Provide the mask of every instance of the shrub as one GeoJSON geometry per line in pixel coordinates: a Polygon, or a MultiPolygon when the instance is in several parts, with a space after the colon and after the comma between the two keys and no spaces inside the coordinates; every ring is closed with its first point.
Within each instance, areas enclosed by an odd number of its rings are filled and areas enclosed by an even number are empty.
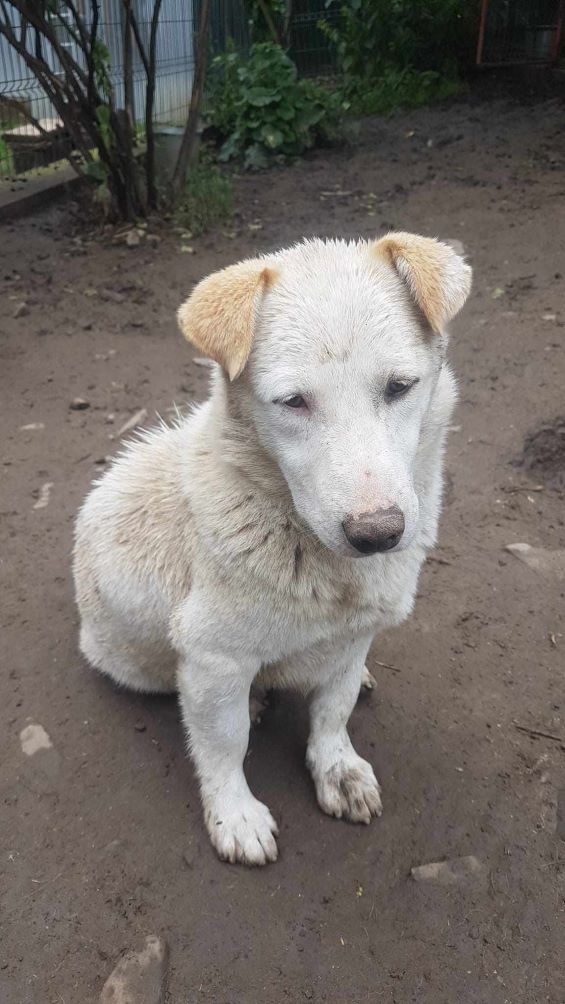
{"type": "Polygon", "coordinates": [[[223,140],[218,159],[225,161],[243,156],[245,168],[264,168],[274,159],[282,160],[302,153],[316,144],[335,140],[338,135],[342,105],[337,95],[311,81],[298,79],[296,67],[280,47],[271,41],[253,44],[247,58],[231,50],[218,56],[212,62],[208,92],[208,123],[216,129],[223,140]]]}
{"type": "MultiPolygon", "coordinates": [[[[357,112],[386,112],[401,104],[418,105],[437,97],[445,97],[456,91],[460,72],[469,62],[478,3],[465,0],[423,0],[417,4],[412,0],[347,0],[341,3],[339,23],[331,25],[322,21],[321,27],[334,46],[343,79],[343,90],[357,112]]],[[[327,0],[326,7],[331,7],[337,0],[327,0]]]]}

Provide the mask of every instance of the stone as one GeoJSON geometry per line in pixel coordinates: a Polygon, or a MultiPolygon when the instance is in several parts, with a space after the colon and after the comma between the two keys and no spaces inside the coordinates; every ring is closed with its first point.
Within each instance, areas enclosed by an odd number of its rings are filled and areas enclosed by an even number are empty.
{"type": "Polygon", "coordinates": [[[122,957],[104,984],[99,1000],[99,1004],[163,1004],[168,964],[168,948],[164,940],[154,935],[149,935],[145,939],[143,948],[139,951],[129,950],[122,957]]]}
{"type": "Polygon", "coordinates": [[[532,569],[548,578],[560,581],[565,580],[565,549],[559,550],[554,550],[538,547],[534,547],[526,543],[508,544],[505,549],[532,569]]]}
{"type": "Polygon", "coordinates": [[[411,876],[417,882],[434,882],[444,885],[451,885],[482,873],[482,863],[473,855],[439,862],[429,863],[411,868],[411,876]]]}
{"type": "Polygon", "coordinates": [[[90,402],[85,399],[79,397],[75,397],[70,403],[69,408],[72,410],[85,410],[90,408],[90,402]]]}

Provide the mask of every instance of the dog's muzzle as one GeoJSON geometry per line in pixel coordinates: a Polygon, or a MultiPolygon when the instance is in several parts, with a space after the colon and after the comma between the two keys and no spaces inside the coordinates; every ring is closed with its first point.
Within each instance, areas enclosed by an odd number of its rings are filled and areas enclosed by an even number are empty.
{"type": "Polygon", "coordinates": [[[349,543],[361,554],[369,555],[390,550],[398,544],[404,532],[405,526],[404,515],[397,505],[369,513],[348,517],[342,524],[345,535],[349,543]]]}

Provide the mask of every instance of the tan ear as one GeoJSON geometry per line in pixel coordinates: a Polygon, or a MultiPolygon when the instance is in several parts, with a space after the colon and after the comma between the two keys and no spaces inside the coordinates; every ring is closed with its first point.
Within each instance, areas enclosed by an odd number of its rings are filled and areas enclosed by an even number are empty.
{"type": "Polygon", "coordinates": [[[205,355],[220,364],[228,373],[230,380],[236,379],[245,367],[252,345],[255,309],[259,293],[271,284],[275,277],[275,272],[261,261],[249,259],[208,276],[197,285],[189,298],[178,310],[177,319],[183,335],[205,355]]]}
{"type": "Polygon", "coordinates": [[[434,332],[441,333],[445,325],[462,307],[470,292],[473,271],[451,247],[436,240],[402,232],[389,234],[374,243],[372,249],[375,254],[389,260],[408,287],[413,298],[427,319],[434,332]]]}

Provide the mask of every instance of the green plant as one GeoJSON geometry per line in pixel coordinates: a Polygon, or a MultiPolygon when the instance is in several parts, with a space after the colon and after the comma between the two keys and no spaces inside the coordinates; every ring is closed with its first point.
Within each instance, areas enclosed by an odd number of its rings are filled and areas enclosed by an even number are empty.
{"type": "MultiPolygon", "coordinates": [[[[331,25],[323,20],[320,26],[334,46],[343,80],[343,91],[357,112],[387,112],[400,105],[418,105],[437,97],[445,97],[457,90],[459,72],[468,62],[478,3],[464,0],[424,0],[416,4],[411,0],[346,0],[341,2],[339,23],[331,25]]],[[[337,0],[326,0],[326,8],[332,7],[337,0]]]]}
{"type": "Polygon", "coordinates": [[[434,71],[419,71],[408,68],[400,70],[388,67],[383,72],[379,80],[369,86],[359,87],[351,86],[348,91],[352,112],[358,115],[386,115],[400,107],[416,107],[453,96],[461,90],[461,84],[456,80],[449,79],[434,71]]]}
{"type": "Polygon", "coordinates": [[[209,85],[208,121],[224,141],[218,159],[225,161],[242,156],[246,168],[264,168],[274,158],[283,159],[298,155],[318,143],[334,140],[338,134],[342,104],[338,96],[311,81],[299,80],[295,65],[276,43],[263,42],[252,45],[248,58],[231,50],[216,57],[212,64],[209,85]]]}
{"type": "Polygon", "coordinates": [[[229,181],[212,162],[210,156],[203,152],[197,162],[190,170],[186,184],[176,208],[175,217],[177,223],[186,229],[197,235],[224,221],[230,215],[232,208],[232,189],[229,181]]]}

